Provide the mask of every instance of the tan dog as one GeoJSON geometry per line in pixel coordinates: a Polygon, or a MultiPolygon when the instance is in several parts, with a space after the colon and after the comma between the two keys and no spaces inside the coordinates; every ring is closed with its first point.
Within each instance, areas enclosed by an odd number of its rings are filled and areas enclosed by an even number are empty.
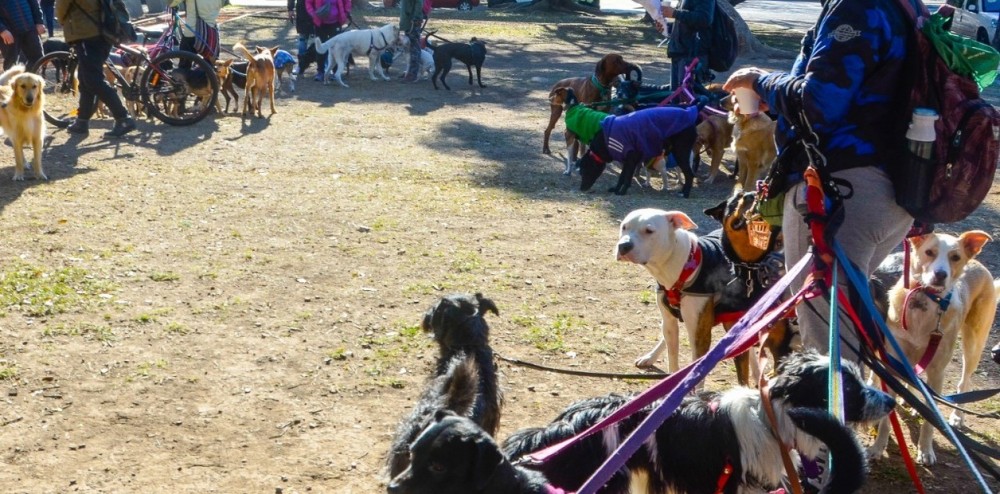
{"type": "Polygon", "coordinates": [[[766,114],[767,106],[762,100],[759,113],[749,115],[739,114],[738,108],[730,112],[728,120],[733,125],[732,138],[732,149],[736,153],[738,165],[737,178],[737,185],[748,191],[755,190],[756,181],[760,178],[776,157],[777,150],[774,138],[776,123],[766,114]]]}
{"type": "MultiPolygon", "coordinates": [[[[636,66],[626,62],[621,54],[613,53],[604,56],[597,62],[593,76],[567,78],[559,81],[552,87],[549,94],[550,110],[550,120],[544,133],[543,148],[542,153],[551,154],[549,144],[551,132],[562,115],[566,88],[571,88],[580,103],[590,103],[610,99],[611,93],[611,85],[618,75],[626,74],[636,66]]],[[[567,131],[566,137],[567,147],[572,149],[574,163],[577,143],[575,137],[567,131]]],[[[567,160],[571,159],[568,152],[567,160]]]]}
{"type": "Polygon", "coordinates": [[[33,169],[35,177],[39,179],[48,179],[43,171],[41,154],[42,144],[46,129],[43,117],[44,101],[44,79],[38,75],[25,72],[24,66],[18,65],[0,74],[0,130],[10,137],[14,148],[15,172],[13,180],[17,181],[24,180],[24,168],[25,162],[24,147],[30,144],[33,149],[33,169]]]}
{"type": "Polygon", "coordinates": [[[274,105],[275,77],[274,54],[278,51],[277,47],[268,49],[260,47],[255,47],[257,53],[253,54],[242,44],[237,43],[233,49],[241,54],[250,61],[247,68],[246,92],[244,102],[243,116],[247,116],[248,110],[251,116],[255,110],[258,117],[263,118],[261,107],[264,95],[268,95],[272,115],[276,113],[274,105]]]}
{"type": "MultiPolygon", "coordinates": [[[[940,391],[944,382],[945,370],[952,357],[957,340],[961,336],[963,363],[962,377],[957,386],[959,392],[970,391],[971,377],[977,368],[994,320],[1000,287],[1000,280],[994,280],[988,269],[974,258],[991,238],[986,232],[976,230],[966,232],[957,237],[945,234],[930,234],[909,239],[914,254],[911,269],[911,288],[905,287],[902,279],[890,290],[887,322],[892,333],[899,343],[907,361],[913,364],[922,363],[936,328],[940,330],[940,340],[936,352],[927,357],[926,368],[927,384],[933,390],[940,391]]],[[[917,462],[930,466],[937,461],[933,448],[933,426],[925,421],[920,429],[917,462]]],[[[871,457],[879,458],[885,449],[890,432],[889,421],[885,418],[879,425],[877,438],[868,451],[871,457]]],[[[954,427],[963,425],[964,413],[955,410],[948,421],[954,427]]]]}
{"type": "Polygon", "coordinates": [[[725,152],[731,145],[734,126],[729,120],[727,116],[711,114],[696,126],[697,137],[693,151],[699,159],[702,151],[711,159],[708,178],[704,180],[706,184],[713,183],[720,170],[723,157],[725,152]]]}

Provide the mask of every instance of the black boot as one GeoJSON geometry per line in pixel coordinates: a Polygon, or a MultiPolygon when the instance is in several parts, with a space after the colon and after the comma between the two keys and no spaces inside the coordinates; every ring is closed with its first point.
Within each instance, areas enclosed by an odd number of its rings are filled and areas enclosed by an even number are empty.
{"type": "Polygon", "coordinates": [[[81,135],[85,136],[89,134],[89,120],[76,118],[66,129],[68,133],[74,134],[81,135]]]}
{"type": "Polygon", "coordinates": [[[136,122],[130,117],[126,117],[121,119],[116,119],[114,126],[112,129],[104,134],[104,138],[115,137],[121,137],[132,131],[136,128],[136,122]]]}

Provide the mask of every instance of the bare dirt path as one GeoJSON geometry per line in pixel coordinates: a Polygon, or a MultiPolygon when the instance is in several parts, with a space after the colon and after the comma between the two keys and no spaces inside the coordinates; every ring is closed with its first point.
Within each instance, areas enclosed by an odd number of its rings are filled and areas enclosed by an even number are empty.
{"type": "MultiPolygon", "coordinates": [[[[58,130],[44,152],[49,181],[11,182],[10,151],[0,151],[0,209],[5,235],[0,247],[0,489],[6,492],[288,492],[372,493],[385,490],[380,466],[392,432],[418,395],[437,351],[417,328],[423,311],[443,293],[480,291],[497,302],[502,316],[491,319],[494,348],[506,355],[562,367],[631,373],[633,360],[655,342],[658,320],[645,271],[611,258],[618,222],[630,209],[648,206],[685,210],[705,233],[716,226],[700,211],[727,196],[729,182],[699,187],[688,201],[635,187],[624,197],[577,193],[577,180],[561,177],[561,143],[552,157],[540,155],[548,86],[561,77],[589,74],[600,55],[613,50],[627,53],[653,81],[667,81],[668,67],[648,31],[635,20],[551,19],[478,11],[466,17],[443,11],[432,23],[444,37],[461,40],[475,35],[490,42],[483,89],[468,89],[462,66],[451,72],[452,91],[434,91],[428,84],[368,81],[365,59],[351,72],[348,89],[300,80],[298,93],[282,93],[276,115],[260,121],[222,115],[185,129],[145,121],[136,135],[112,144],[98,138],[109,122],[94,122],[93,137],[80,141],[58,130]]],[[[590,395],[643,390],[649,383],[572,378],[500,364],[507,401],[500,434],[547,421],[570,402],[590,395]]],[[[292,27],[277,17],[249,16],[224,24],[223,41],[294,47],[292,27]]],[[[968,490],[970,479],[948,445],[941,444],[943,464],[922,472],[933,493],[968,490]]],[[[910,489],[897,454],[875,466],[868,492],[906,492],[910,489]]],[[[999,236],[996,194],[979,212],[954,230],[981,228],[999,236]]],[[[1000,385],[1000,368],[985,360],[975,380],[978,388],[1000,385]]],[[[972,420],[974,435],[996,446],[996,421],[972,420]]],[[[707,386],[721,389],[735,382],[727,365],[713,373],[707,386]]],[[[1000,272],[1000,246],[986,246],[985,263],[1000,272]]],[[[391,11],[359,18],[363,25],[393,22],[391,11]]],[[[785,68],[787,60],[755,60],[756,64],[785,68]]],[[[1000,408],[993,399],[976,406],[985,412],[1000,408]]],[[[604,190],[613,178],[605,176],[595,189],[604,190]]]]}

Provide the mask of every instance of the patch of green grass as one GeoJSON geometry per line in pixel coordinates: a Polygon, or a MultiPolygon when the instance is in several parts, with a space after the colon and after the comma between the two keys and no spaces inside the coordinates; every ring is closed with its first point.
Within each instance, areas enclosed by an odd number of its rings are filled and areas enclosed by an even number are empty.
{"type": "Polygon", "coordinates": [[[450,265],[453,270],[462,273],[468,273],[473,271],[480,270],[483,266],[482,260],[476,252],[460,251],[451,256],[450,265]]]}
{"type": "Polygon", "coordinates": [[[43,337],[72,336],[80,336],[86,339],[107,343],[115,340],[116,336],[113,330],[110,326],[101,325],[83,322],[78,324],[68,326],[63,324],[58,324],[45,327],[42,332],[43,337]]]}
{"type": "Polygon", "coordinates": [[[160,308],[162,309],[157,309],[150,312],[140,314],[134,318],[134,321],[143,324],[147,324],[152,323],[157,321],[159,317],[169,314],[171,311],[167,308],[160,308]]]}
{"type": "Polygon", "coordinates": [[[346,348],[342,347],[337,348],[326,352],[326,356],[336,361],[341,361],[346,360],[348,356],[346,348]]]}
{"type": "Polygon", "coordinates": [[[22,263],[15,263],[2,273],[0,280],[0,305],[16,310],[20,310],[31,316],[40,316],[64,313],[73,310],[95,306],[102,303],[102,298],[110,299],[108,294],[116,289],[115,284],[105,280],[100,280],[91,275],[84,269],[73,267],[51,269],[22,263]]]}
{"type": "Polygon", "coordinates": [[[177,281],[181,278],[178,274],[171,272],[154,272],[149,276],[151,280],[158,282],[170,282],[177,281]]]}
{"type": "Polygon", "coordinates": [[[164,329],[168,334],[184,335],[188,334],[190,331],[185,325],[175,322],[169,322],[164,329]]]}
{"type": "Polygon", "coordinates": [[[568,334],[582,326],[581,321],[577,317],[562,313],[555,316],[548,324],[541,324],[538,318],[527,316],[515,316],[512,322],[526,329],[526,340],[540,350],[554,352],[565,350],[565,339],[568,334]]]}
{"type": "Polygon", "coordinates": [[[18,370],[16,366],[12,364],[6,363],[0,363],[0,381],[17,379],[18,374],[18,370]]]}
{"type": "Polygon", "coordinates": [[[639,298],[641,303],[647,305],[655,303],[655,298],[656,296],[654,290],[645,289],[640,291],[639,298]]]}
{"type": "Polygon", "coordinates": [[[164,359],[158,359],[154,361],[148,361],[139,363],[136,368],[136,372],[134,373],[134,377],[147,378],[154,374],[156,370],[164,370],[168,368],[168,362],[164,359]]]}

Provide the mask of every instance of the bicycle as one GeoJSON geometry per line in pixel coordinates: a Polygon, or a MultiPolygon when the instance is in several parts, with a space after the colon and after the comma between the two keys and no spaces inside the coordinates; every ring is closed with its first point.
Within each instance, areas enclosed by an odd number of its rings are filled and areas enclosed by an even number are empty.
{"type": "MultiPolygon", "coordinates": [[[[135,61],[126,71],[126,75],[108,60],[104,65],[105,71],[115,79],[115,85],[126,101],[127,106],[141,105],[147,115],[151,115],[165,123],[178,126],[192,125],[202,120],[212,111],[219,96],[220,82],[213,66],[198,54],[179,50],[166,51],[151,58],[145,50],[126,45],[115,45],[123,54],[135,61]]],[[[76,72],[78,63],[75,48],[71,47],[70,51],[47,53],[29,69],[45,79],[46,108],[44,114],[46,120],[53,125],[58,125],[75,116],[79,102],[78,83],[76,72]]],[[[174,20],[156,45],[175,46],[178,15],[174,11],[174,20]]]]}

